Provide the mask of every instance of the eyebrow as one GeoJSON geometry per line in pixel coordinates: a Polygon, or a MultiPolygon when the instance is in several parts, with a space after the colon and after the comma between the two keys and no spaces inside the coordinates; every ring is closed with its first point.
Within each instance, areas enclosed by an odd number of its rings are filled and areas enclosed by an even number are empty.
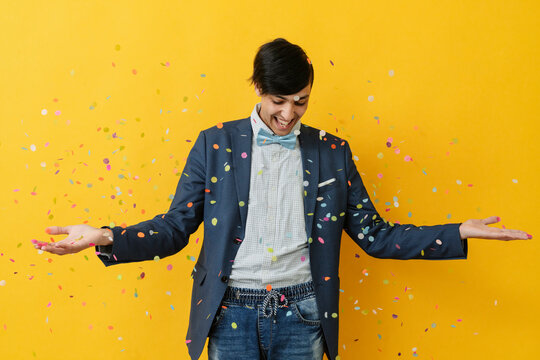
{"type": "MultiPolygon", "coordinates": [[[[288,100],[283,96],[279,95],[273,95],[276,97],[280,98],[284,100],[288,100]]],[[[309,95],[307,95],[300,97],[299,100],[301,100],[309,97],[309,95]]]]}

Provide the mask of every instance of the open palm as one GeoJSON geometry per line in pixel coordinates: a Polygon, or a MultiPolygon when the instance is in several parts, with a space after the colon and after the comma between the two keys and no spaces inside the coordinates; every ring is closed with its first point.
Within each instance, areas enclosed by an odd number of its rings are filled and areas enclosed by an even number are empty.
{"type": "Polygon", "coordinates": [[[34,247],[49,252],[60,255],[75,253],[95,245],[100,245],[104,233],[102,229],[98,229],[88,225],[81,224],[79,225],[71,225],[63,227],[59,226],[52,226],[47,228],[46,232],[51,235],[69,234],[67,237],[57,242],[41,242],[34,240],[34,247]]]}
{"type": "Polygon", "coordinates": [[[461,237],[462,239],[469,238],[495,239],[498,240],[523,240],[530,239],[533,237],[522,230],[504,229],[486,226],[490,224],[498,223],[501,219],[497,216],[492,216],[484,219],[470,219],[462,223],[459,228],[461,237]]]}

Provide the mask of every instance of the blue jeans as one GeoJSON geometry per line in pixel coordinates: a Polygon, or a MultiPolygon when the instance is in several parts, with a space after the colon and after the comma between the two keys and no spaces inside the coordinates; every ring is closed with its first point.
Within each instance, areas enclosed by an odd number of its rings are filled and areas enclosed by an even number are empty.
{"type": "Polygon", "coordinates": [[[234,288],[228,287],[210,330],[208,346],[208,360],[322,360],[324,351],[324,340],[312,282],[288,287],[268,290],[234,288]]]}

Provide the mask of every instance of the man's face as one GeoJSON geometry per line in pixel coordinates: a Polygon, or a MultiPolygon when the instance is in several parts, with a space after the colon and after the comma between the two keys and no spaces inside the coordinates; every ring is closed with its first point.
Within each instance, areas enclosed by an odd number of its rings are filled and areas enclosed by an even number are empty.
{"type": "Polygon", "coordinates": [[[306,111],[311,90],[311,86],[309,83],[305,88],[294,94],[288,95],[261,95],[259,88],[255,84],[255,90],[258,96],[261,97],[261,106],[259,115],[264,122],[275,134],[280,136],[287,135],[291,131],[293,127],[300,119],[306,111]]]}

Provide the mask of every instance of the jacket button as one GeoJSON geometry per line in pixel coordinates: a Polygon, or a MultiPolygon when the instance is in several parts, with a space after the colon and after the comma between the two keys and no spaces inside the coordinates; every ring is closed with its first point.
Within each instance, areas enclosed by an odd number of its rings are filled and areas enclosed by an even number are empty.
{"type": "Polygon", "coordinates": [[[235,238],[234,241],[235,244],[237,245],[241,244],[242,240],[243,239],[235,238]]]}
{"type": "Polygon", "coordinates": [[[225,275],[221,277],[221,281],[225,283],[227,283],[229,279],[229,277],[225,275]]]}

